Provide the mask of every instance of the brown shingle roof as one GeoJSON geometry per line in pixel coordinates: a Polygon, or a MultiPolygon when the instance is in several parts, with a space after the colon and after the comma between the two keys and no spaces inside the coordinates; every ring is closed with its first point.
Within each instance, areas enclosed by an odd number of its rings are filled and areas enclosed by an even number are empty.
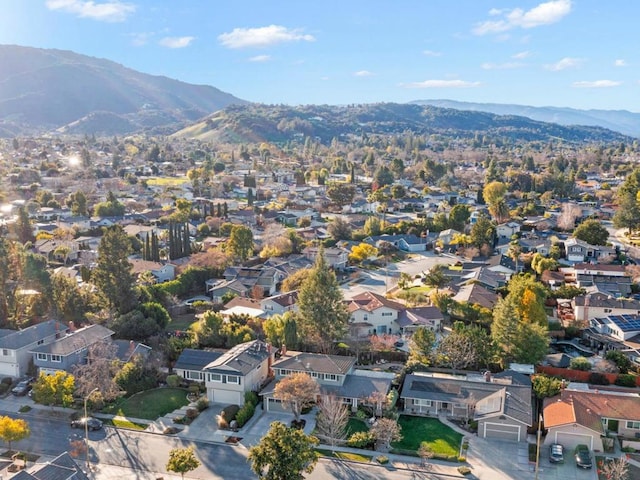
{"type": "Polygon", "coordinates": [[[273,368],[301,371],[324,373],[339,374],[343,375],[349,372],[355,364],[355,357],[307,353],[288,351],[281,359],[273,364],[273,368]]]}
{"type": "Polygon", "coordinates": [[[384,306],[397,311],[401,311],[405,309],[404,305],[394,301],[389,300],[383,296],[372,292],[366,291],[354,296],[349,300],[348,309],[350,313],[359,309],[365,310],[370,312],[375,310],[384,306]]]}

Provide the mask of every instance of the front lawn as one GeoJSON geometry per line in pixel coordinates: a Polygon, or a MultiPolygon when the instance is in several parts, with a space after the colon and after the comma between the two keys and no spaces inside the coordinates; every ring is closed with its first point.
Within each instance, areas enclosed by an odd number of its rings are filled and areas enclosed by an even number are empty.
{"type": "Polygon", "coordinates": [[[364,421],[354,417],[350,417],[347,426],[347,438],[353,434],[357,432],[366,432],[370,429],[364,421]]]}
{"type": "Polygon", "coordinates": [[[316,449],[316,451],[320,456],[340,459],[363,463],[371,463],[372,456],[353,453],[347,452],[336,451],[332,451],[328,449],[316,449]]]}
{"type": "Polygon", "coordinates": [[[438,457],[458,457],[461,441],[463,436],[441,422],[437,419],[432,418],[401,415],[398,421],[403,437],[402,441],[391,443],[394,449],[405,451],[417,452],[422,442],[426,442],[431,448],[434,454],[438,457]]]}
{"type": "Polygon", "coordinates": [[[141,392],[108,406],[104,409],[104,413],[123,416],[125,417],[155,420],[189,403],[186,397],[188,393],[188,390],[177,388],[157,388],[155,389],[141,392]]]}

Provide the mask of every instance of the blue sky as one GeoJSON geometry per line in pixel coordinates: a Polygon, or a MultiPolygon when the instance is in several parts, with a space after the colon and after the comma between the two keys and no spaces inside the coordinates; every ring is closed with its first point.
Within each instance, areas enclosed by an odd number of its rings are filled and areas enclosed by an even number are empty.
{"type": "Polygon", "coordinates": [[[640,14],[639,0],[532,0],[314,0],[0,0],[0,43],[71,50],[87,55],[106,58],[146,73],[163,75],[188,82],[211,85],[250,101],[292,104],[337,104],[383,102],[405,102],[418,99],[437,99],[581,108],[640,110],[640,41],[637,24],[640,14]]]}

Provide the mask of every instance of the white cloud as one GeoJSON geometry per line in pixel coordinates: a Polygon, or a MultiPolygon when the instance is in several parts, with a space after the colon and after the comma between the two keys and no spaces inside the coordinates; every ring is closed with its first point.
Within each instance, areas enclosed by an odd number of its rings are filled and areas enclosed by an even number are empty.
{"type": "Polygon", "coordinates": [[[409,88],[465,88],[476,87],[480,85],[480,82],[472,82],[460,80],[435,80],[426,80],[422,82],[414,82],[400,85],[409,88]]]}
{"type": "Polygon", "coordinates": [[[182,37],[165,37],[161,39],[158,43],[162,46],[174,49],[184,48],[190,45],[195,38],[196,37],[190,36],[184,36],[182,37]]]}
{"type": "Polygon", "coordinates": [[[531,56],[531,52],[527,51],[523,51],[512,55],[512,57],[511,58],[520,60],[523,59],[527,58],[531,56]]]}
{"type": "Polygon", "coordinates": [[[280,43],[299,41],[316,41],[312,35],[304,34],[298,29],[289,29],[283,26],[275,25],[270,26],[255,28],[236,28],[229,32],[219,35],[218,39],[223,46],[230,48],[266,47],[280,43]]]}
{"type": "Polygon", "coordinates": [[[354,72],[354,74],[352,75],[359,77],[369,77],[374,75],[375,74],[371,72],[366,70],[359,70],[361,71],[354,72]]]}
{"type": "Polygon", "coordinates": [[[258,55],[256,56],[250,57],[248,60],[251,62],[266,62],[272,59],[270,55],[258,55]]]}
{"type": "Polygon", "coordinates": [[[545,69],[553,71],[561,71],[566,69],[575,68],[579,67],[583,62],[583,60],[576,58],[565,57],[557,62],[550,64],[545,65],[545,69]]]}
{"type": "Polygon", "coordinates": [[[617,67],[623,67],[628,66],[628,63],[623,59],[616,59],[614,62],[614,66],[617,67]]]}
{"type": "Polygon", "coordinates": [[[483,35],[491,33],[498,33],[518,28],[528,29],[557,22],[570,13],[572,5],[571,0],[552,0],[540,4],[526,11],[521,8],[517,8],[512,10],[499,10],[493,9],[489,11],[489,15],[493,17],[501,16],[502,18],[498,20],[490,20],[479,23],[472,30],[475,35],[483,35]]]}
{"type": "Polygon", "coordinates": [[[483,63],[481,66],[482,69],[487,70],[503,70],[520,68],[524,66],[524,63],[514,62],[507,62],[501,64],[487,63],[483,63]]]}
{"type": "Polygon", "coordinates": [[[438,57],[442,55],[442,53],[440,52],[429,50],[424,50],[423,53],[423,55],[430,57],[438,57]]]}
{"type": "Polygon", "coordinates": [[[97,2],[90,0],[47,0],[46,5],[49,10],[58,10],[73,14],[79,17],[109,22],[120,22],[125,20],[130,14],[134,13],[136,9],[135,5],[128,3],[124,3],[118,0],[112,0],[104,2],[97,2]]]}
{"type": "Polygon", "coordinates": [[[573,83],[572,86],[578,88],[605,88],[614,87],[622,85],[622,82],[618,81],[606,80],[598,80],[596,81],[578,81],[573,83]]]}
{"type": "Polygon", "coordinates": [[[139,33],[135,33],[129,34],[127,35],[132,38],[131,42],[133,46],[139,47],[142,46],[146,45],[149,41],[149,39],[155,34],[148,32],[143,32],[139,33]]]}

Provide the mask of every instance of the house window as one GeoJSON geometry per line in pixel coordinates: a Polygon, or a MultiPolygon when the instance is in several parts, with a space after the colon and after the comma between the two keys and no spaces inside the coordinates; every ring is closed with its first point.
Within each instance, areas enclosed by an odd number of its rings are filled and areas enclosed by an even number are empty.
{"type": "Polygon", "coordinates": [[[203,376],[202,372],[185,371],[185,378],[193,380],[196,380],[201,381],[203,376]]]}
{"type": "Polygon", "coordinates": [[[240,384],[240,380],[239,376],[231,375],[227,375],[226,379],[227,381],[227,383],[234,384],[240,384]]]}
{"type": "Polygon", "coordinates": [[[54,362],[58,362],[58,363],[62,361],[62,356],[58,355],[53,355],[52,353],[51,357],[51,361],[54,362]]]}
{"type": "Polygon", "coordinates": [[[393,312],[382,312],[382,315],[383,317],[388,316],[393,316],[393,312]]]}
{"type": "Polygon", "coordinates": [[[3,349],[2,352],[3,356],[9,356],[9,350],[7,349],[3,349]]]}
{"type": "Polygon", "coordinates": [[[636,421],[627,421],[626,426],[626,428],[631,429],[636,429],[640,430],[640,422],[636,421]]]}
{"type": "Polygon", "coordinates": [[[41,345],[44,344],[44,339],[41,339],[37,341],[37,345],[41,345]]]}
{"type": "Polygon", "coordinates": [[[325,374],[325,379],[331,381],[335,381],[337,380],[337,376],[334,374],[325,374]]]}
{"type": "Polygon", "coordinates": [[[428,407],[430,407],[432,406],[432,402],[431,400],[421,399],[415,399],[414,402],[417,405],[428,407]]]}
{"type": "Polygon", "coordinates": [[[37,360],[43,361],[47,361],[47,354],[45,353],[37,353],[37,360]]]}
{"type": "Polygon", "coordinates": [[[222,375],[213,373],[215,374],[209,374],[209,381],[212,382],[222,383],[222,375]]]}
{"type": "Polygon", "coordinates": [[[318,373],[316,372],[311,372],[311,377],[314,378],[318,378],[318,373]]]}

